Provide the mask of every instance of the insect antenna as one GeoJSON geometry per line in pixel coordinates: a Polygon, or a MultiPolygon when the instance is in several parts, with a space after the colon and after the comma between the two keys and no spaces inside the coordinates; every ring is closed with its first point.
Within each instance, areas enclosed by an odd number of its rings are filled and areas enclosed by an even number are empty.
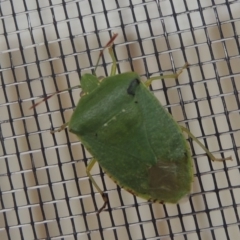
{"type": "MultiPolygon", "coordinates": [[[[52,97],[62,92],[71,90],[77,88],[82,87],[78,85],[67,89],[66,89],[59,91],[56,92],[50,95],[45,97],[40,101],[32,105],[29,109],[29,110],[35,108],[42,103],[46,101],[52,97]]],[[[100,52],[98,57],[94,71],[94,75],[96,75],[96,70],[99,64],[100,59],[103,55],[104,50],[107,48],[111,47],[114,41],[118,35],[117,33],[115,34],[114,34],[104,47],[100,52]]]]}
{"type": "Polygon", "coordinates": [[[29,110],[35,108],[42,103],[46,101],[52,97],[62,92],[71,90],[77,88],[81,87],[78,85],[67,89],[61,90],[58,91],[54,93],[43,98],[43,99],[36,103],[32,105],[29,109],[29,110]]]}
{"type": "Polygon", "coordinates": [[[95,68],[93,74],[96,75],[96,70],[99,64],[99,62],[102,56],[105,49],[111,47],[114,41],[118,35],[116,32],[111,38],[100,52],[97,60],[95,68]]]}

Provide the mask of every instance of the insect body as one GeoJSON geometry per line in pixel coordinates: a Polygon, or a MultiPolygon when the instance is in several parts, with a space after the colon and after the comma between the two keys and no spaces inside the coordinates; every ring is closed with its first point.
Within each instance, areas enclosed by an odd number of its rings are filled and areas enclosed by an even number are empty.
{"type": "MultiPolygon", "coordinates": [[[[107,198],[90,174],[92,168],[97,160],[104,170],[117,184],[133,194],[149,201],[165,203],[163,202],[175,203],[190,192],[193,176],[191,155],[186,141],[182,133],[184,131],[203,148],[212,160],[220,161],[232,158],[220,159],[216,159],[186,128],[179,126],[151,92],[146,88],[155,80],[165,78],[176,78],[181,72],[172,75],[155,77],[148,79],[145,83],[141,82],[139,75],[133,72],[124,73],[116,75],[116,61],[111,46],[117,35],[116,33],[104,48],[110,47],[109,52],[113,61],[111,75],[105,78],[100,81],[95,74],[84,74],[81,80],[81,85],[83,94],[76,107],[70,121],[62,126],[58,132],[68,125],[70,132],[74,133],[88,150],[92,154],[93,158],[87,168],[87,173],[92,182],[103,198],[105,203],[98,213],[106,206],[107,198]]],[[[102,53],[102,51],[97,62],[97,66],[102,53]]]]}
{"type": "Polygon", "coordinates": [[[136,73],[131,72],[105,78],[95,89],[81,98],[75,110],[69,123],[69,128],[70,132],[75,133],[83,144],[96,159],[107,174],[111,176],[120,186],[145,199],[153,201],[170,202],[175,203],[190,191],[193,176],[192,169],[191,156],[181,129],[168,112],[163,108],[155,97],[140,80],[136,73]]]}

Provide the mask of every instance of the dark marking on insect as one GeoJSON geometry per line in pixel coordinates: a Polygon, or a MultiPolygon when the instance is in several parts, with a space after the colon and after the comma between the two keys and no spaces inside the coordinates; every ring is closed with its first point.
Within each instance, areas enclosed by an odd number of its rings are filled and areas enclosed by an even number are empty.
{"type": "Polygon", "coordinates": [[[127,93],[130,95],[135,96],[135,93],[137,88],[140,83],[139,79],[136,79],[132,80],[127,89],[127,93]]]}

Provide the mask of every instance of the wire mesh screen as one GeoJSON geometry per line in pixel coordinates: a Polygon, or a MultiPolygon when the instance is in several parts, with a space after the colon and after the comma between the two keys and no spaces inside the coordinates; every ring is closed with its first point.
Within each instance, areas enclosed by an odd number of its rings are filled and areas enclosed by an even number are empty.
{"type": "MultiPolygon", "coordinates": [[[[0,0],[0,7],[0,76],[1,80],[0,97],[0,137],[1,141],[0,156],[0,239],[174,239],[178,240],[183,239],[239,239],[239,225],[240,186],[239,167],[240,125],[239,107],[240,73],[239,43],[240,29],[240,1],[208,0],[201,1],[197,0],[123,0],[119,1],[81,0],[44,0],[40,1],[28,0],[0,0]],[[50,130],[57,128],[69,120],[80,97],[81,89],[67,90],[30,110],[32,104],[53,93],[79,84],[79,79],[85,73],[92,73],[100,50],[109,40],[114,33],[119,33],[114,45],[117,62],[117,73],[136,71],[143,80],[152,76],[174,73],[187,62],[191,65],[178,78],[154,82],[150,89],[182,126],[187,126],[196,137],[217,157],[225,157],[232,156],[233,161],[220,162],[211,162],[200,147],[188,138],[192,153],[194,174],[194,180],[191,194],[177,204],[153,204],[132,195],[119,187],[96,165],[91,173],[98,184],[108,195],[109,203],[106,209],[99,215],[95,214],[103,203],[101,196],[92,185],[86,173],[86,167],[92,157],[75,137],[66,129],[51,136],[50,130]]],[[[97,70],[97,76],[105,76],[109,75],[112,60],[106,51],[97,70]]]]}

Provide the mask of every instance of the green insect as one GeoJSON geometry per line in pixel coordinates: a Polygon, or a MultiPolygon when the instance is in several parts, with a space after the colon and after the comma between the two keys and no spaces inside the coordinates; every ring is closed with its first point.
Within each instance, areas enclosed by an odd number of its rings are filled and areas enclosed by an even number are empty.
{"type": "MultiPolygon", "coordinates": [[[[84,74],[81,80],[81,86],[83,93],[69,122],[64,124],[57,132],[68,126],[70,132],[76,134],[79,139],[93,157],[87,168],[87,174],[95,187],[103,198],[104,202],[102,208],[97,212],[99,213],[105,208],[108,201],[107,197],[99,187],[89,172],[97,161],[102,168],[118,185],[136,196],[140,197],[149,201],[164,203],[176,203],[184,196],[190,192],[193,179],[193,175],[191,154],[186,140],[183,135],[183,130],[202,147],[212,161],[220,161],[232,159],[230,157],[223,159],[217,159],[206,149],[204,145],[191,134],[188,129],[178,125],[172,117],[159,102],[155,96],[147,89],[153,80],[167,78],[177,78],[182,71],[176,74],[150,78],[145,83],[141,82],[138,74],[134,72],[123,73],[116,75],[116,61],[113,53],[112,45],[117,35],[116,33],[106,45],[100,54],[93,74],[84,74]],[[95,73],[97,66],[105,48],[109,48],[109,52],[113,62],[110,76],[102,79],[98,78],[95,73]]],[[[186,63],[183,69],[187,67],[186,63]]]]}

